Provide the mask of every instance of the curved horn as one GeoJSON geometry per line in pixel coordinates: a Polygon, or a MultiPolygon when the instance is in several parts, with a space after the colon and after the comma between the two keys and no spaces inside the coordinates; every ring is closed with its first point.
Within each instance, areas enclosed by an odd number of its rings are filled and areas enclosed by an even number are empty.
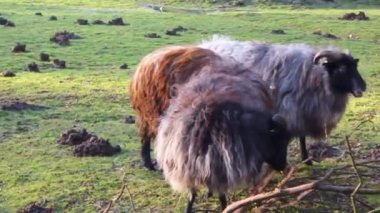
{"type": "Polygon", "coordinates": [[[320,59],[322,58],[326,58],[328,63],[329,62],[330,62],[338,60],[341,58],[341,53],[337,51],[331,50],[322,50],[318,52],[317,52],[314,57],[313,62],[314,64],[318,64],[320,59]]]}

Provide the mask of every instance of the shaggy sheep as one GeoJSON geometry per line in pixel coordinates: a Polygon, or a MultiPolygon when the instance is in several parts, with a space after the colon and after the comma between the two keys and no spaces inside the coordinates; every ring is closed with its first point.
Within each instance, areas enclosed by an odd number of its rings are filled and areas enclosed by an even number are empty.
{"type": "MultiPolygon", "coordinates": [[[[318,50],[307,45],[303,44],[270,44],[258,42],[245,42],[235,41],[225,37],[215,36],[210,40],[204,41],[198,47],[207,48],[222,56],[230,56],[241,63],[253,73],[258,73],[269,85],[276,100],[277,111],[286,119],[288,130],[295,136],[299,136],[302,156],[303,161],[308,158],[305,141],[305,136],[310,136],[314,138],[318,138],[325,137],[334,128],[341,118],[345,110],[350,92],[356,97],[360,97],[366,89],[366,84],[357,70],[357,65],[358,59],[354,59],[348,52],[343,53],[333,48],[322,49],[318,50]]],[[[307,164],[311,164],[310,160],[307,164]]]]}
{"type": "Polygon", "coordinates": [[[162,168],[164,176],[174,190],[181,192],[190,192],[191,195],[185,212],[191,212],[197,189],[204,186],[211,192],[218,192],[222,210],[226,207],[226,199],[225,194],[228,190],[240,187],[255,185],[266,171],[266,164],[276,170],[283,170],[286,165],[287,146],[291,136],[286,130],[285,121],[278,115],[273,114],[275,107],[267,88],[259,77],[244,78],[223,74],[217,74],[210,71],[216,67],[207,67],[204,73],[191,79],[189,83],[179,86],[177,97],[171,99],[169,107],[161,121],[155,143],[155,152],[158,165],[162,168]]]}
{"type": "MultiPolygon", "coordinates": [[[[160,49],[151,53],[144,57],[138,66],[130,85],[130,101],[137,114],[137,124],[141,138],[142,147],[141,154],[145,167],[154,171],[154,165],[151,160],[150,153],[150,142],[156,136],[159,118],[166,110],[168,106],[170,97],[174,95],[175,90],[170,90],[171,86],[175,84],[182,84],[187,82],[191,77],[196,75],[202,71],[205,67],[214,66],[218,64],[234,64],[229,63],[227,59],[223,59],[209,50],[197,47],[175,46],[160,49]]],[[[231,68],[227,72],[234,74],[235,69],[231,68]]],[[[225,71],[216,69],[217,72],[223,72],[225,71]]]]}

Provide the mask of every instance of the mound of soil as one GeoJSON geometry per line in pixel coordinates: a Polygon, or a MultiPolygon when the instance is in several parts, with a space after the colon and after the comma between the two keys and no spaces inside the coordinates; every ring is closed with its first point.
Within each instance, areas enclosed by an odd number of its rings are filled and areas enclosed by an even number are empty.
{"type": "Polygon", "coordinates": [[[280,29],[275,29],[270,32],[273,34],[278,34],[283,35],[281,34],[286,34],[284,30],[280,29]]]}
{"type": "Polygon", "coordinates": [[[54,21],[58,20],[56,16],[52,15],[54,16],[50,16],[49,19],[50,21],[54,21]]]}
{"type": "Polygon", "coordinates": [[[35,15],[39,16],[43,16],[41,12],[36,12],[35,15]]]}
{"type": "Polygon", "coordinates": [[[320,162],[327,158],[339,158],[343,155],[344,151],[339,148],[335,146],[332,146],[322,141],[318,141],[309,145],[308,150],[309,157],[310,156],[312,156],[314,161],[320,162]]]}
{"type": "Polygon", "coordinates": [[[361,11],[357,14],[356,14],[353,12],[344,14],[343,17],[342,17],[338,19],[345,20],[369,20],[369,17],[367,16],[366,15],[363,11],[361,11]]]}
{"type": "Polygon", "coordinates": [[[245,4],[243,0],[234,0],[230,3],[232,6],[241,7],[245,6],[245,4]]]}
{"type": "Polygon", "coordinates": [[[41,52],[39,56],[41,61],[49,62],[50,61],[50,57],[49,54],[48,54],[41,52]]]}
{"type": "Polygon", "coordinates": [[[170,29],[166,30],[165,34],[167,35],[174,36],[179,36],[181,35],[176,33],[178,32],[174,29],[170,29]]]}
{"type": "Polygon", "coordinates": [[[66,62],[63,60],[58,59],[54,59],[53,62],[53,67],[55,68],[62,69],[66,68],[66,62]]]}
{"type": "Polygon", "coordinates": [[[12,21],[8,20],[7,21],[4,25],[6,27],[15,27],[15,25],[12,21]]]}
{"type": "Polygon", "coordinates": [[[91,23],[95,25],[105,25],[106,23],[104,21],[100,20],[95,20],[91,23]]]}
{"type": "Polygon", "coordinates": [[[185,28],[181,26],[177,26],[177,27],[170,29],[166,30],[166,35],[175,36],[179,36],[181,35],[177,33],[179,32],[183,32],[187,31],[187,28],[185,28]]]}
{"type": "Polygon", "coordinates": [[[2,74],[4,77],[14,77],[16,74],[13,72],[9,70],[4,71],[2,74]]]}
{"type": "Polygon", "coordinates": [[[84,19],[77,19],[77,23],[80,25],[89,25],[89,24],[88,20],[84,19]]]}
{"type": "Polygon", "coordinates": [[[125,63],[121,65],[120,68],[121,69],[128,69],[128,64],[125,63]]]}
{"type": "Polygon", "coordinates": [[[5,25],[8,20],[0,16],[0,25],[5,25]]]}
{"type": "Polygon", "coordinates": [[[313,32],[314,35],[318,35],[326,38],[333,39],[340,39],[339,37],[333,34],[329,33],[325,33],[321,31],[317,31],[313,32]]]}
{"type": "Polygon", "coordinates": [[[32,202],[26,205],[27,206],[20,208],[22,209],[18,209],[16,213],[52,213],[55,211],[51,208],[46,208],[41,206],[36,202],[32,202]]]}
{"type": "Polygon", "coordinates": [[[77,35],[73,33],[71,33],[67,31],[63,31],[61,32],[56,32],[53,37],[50,38],[50,41],[57,43],[62,46],[66,46],[70,44],[70,40],[73,39],[80,39],[80,36],[77,35]]]}
{"type": "Polygon", "coordinates": [[[38,110],[46,108],[46,107],[30,104],[26,103],[25,101],[21,101],[21,100],[16,99],[14,100],[0,100],[0,110],[15,111],[20,111],[28,109],[34,110],[38,110]]]}
{"type": "Polygon", "coordinates": [[[12,48],[11,51],[15,53],[20,52],[26,52],[26,46],[27,45],[23,44],[17,42],[12,48]]]}
{"type": "Polygon", "coordinates": [[[184,27],[180,25],[172,29],[178,32],[183,32],[187,31],[187,28],[184,27]]]}
{"type": "Polygon", "coordinates": [[[129,115],[125,117],[124,123],[128,124],[132,124],[135,123],[135,117],[131,115],[129,115]]]}
{"type": "Polygon", "coordinates": [[[96,136],[92,136],[89,140],[85,141],[85,142],[75,146],[73,152],[75,156],[80,156],[78,157],[87,156],[111,156],[121,151],[120,145],[116,145],[114,148],[108,141],[108,140],[103,139],[96,136]]]}
{"type": "Polygon", "coordinates": [[[156,33],[148,33],[144,35],[144,37],[149,38],[161,38],[161,36],[156,33]]]}
{"type": "Polygon", "coordinates": [[[33,62],[29,64],[28,64],[25,69],[27,71],[36,72],[40,72],[38,65],[34,62],[33,62]]]}
{"type": "Polygon", "coordinates": [[[370,149],[370,151],[366,154],[365,155],[363,158],[367,160],[380,160],[380,145],[376,145],[374,148],[370,149]]]}
{"type": "Polygon", "coordinates": [[[108,22],[108,25],[114,25],[119,26],[126,25],[126,23],[124,23],[123,19],[121,17],[113,19],[108,22]]]}
{"type": "Polygon", "coordinates": [[[80,144],[85,141],[86,141],[91,138],[92,135],[88,134],[90,133],[87,133],[86,129],[71,129],[63,133],[61,137],[57,142],[58,143],[62,145],[76,145],[80,144]]]}
{"type": "Polygon", "coordinates": [[[63,145],[70,145],[74,146],[73,150],[73,154],[78,157],[87,156],[111,156],[121,151],[119,144],[114,147],[109,143],[109,141],[99,137],[94,134],[91,134],[86,131],[86,129],[71,129],[62,134],[61,138],[56,142],[63,145]]]}

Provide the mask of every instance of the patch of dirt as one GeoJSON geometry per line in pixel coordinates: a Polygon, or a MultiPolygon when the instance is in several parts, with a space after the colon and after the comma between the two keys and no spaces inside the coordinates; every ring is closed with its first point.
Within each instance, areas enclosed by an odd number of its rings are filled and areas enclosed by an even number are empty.
{"type": "Polygon", "coordinates": [[[243,0],[232,0],[234,1],[230,2],[230,5],[238,7],[242,7],[246,5],[245,4],[243,0]]]}
{"type": "Polygon", "coordinates": [[[14,71],[9,70],[4,71],[2,74],[4,77],[13,77],[17,75],[13,72],[14,71]]]}
{"type": "Polygon", "coordinates": [[[78,157],[87,156],[111,156],[121,151],[120,145],[112,146],[109,141],[99,137],[94,134],[88,133],[86,129],[71,129],[62,134],[61,138],[56,142],[63,145],[70,145],[74,146],[73,150],[73,154],[78,157]]]}
{"type": "Polygon", "coordinates": [[[53,62],[53,67],[55,68],[62,69],[66,68],[66,62],[63,60],[58,59],[54,59],[53,62]]]}
{"type": "Polygon", "coordinates": [[[118,68],[123,69],[128,69],[128,64],[125,63],[123,64],[118,68]]]}
{"type": "Polygon", "coordinates": [[[86,129],[70,129],[62,134],[60,139],[56,142],[62,145],[76,145],[80,144],[85,141],[86,141],[91,138],[91,136],[87,131],[86,129]]]}
{"type": "Polygon", "coordinates": [[[26,45],[24,44],[22,44],[18,42],[12,47],[11,51],[15,53],[22,52],[26,52],[26,45]]]}
{"type": "Polygon", "coordinates": [[[100,20],[95,20],[91,23],[95,25],[105,25],[106,23],[104,21],[100,20]]]}
{"type": "Polygon", "coordinates": [[[374,148],[370,148],[370,150],[365,154],[363,158],[367,160],[380,160],[380,145],[376,145],[374,148]]]}
{"type": "Polygon", "coordinates": [[[344,16],[338,19],[345,20],[369,20],[369,18],[370,17],[366,16],[365,12],[361,11],[360,10],[358,14],[356,14],[353,12],[347,13],[343,15],[344,16]]]}
{"type": "Polygon", "coordinates": [[[275,29],[270,32],[273,34],[278,34],[283,35],[281,34],[286,34],[284,30],[280,29],[275,29]]]}
{"type": "Polygon", "coordinates": [[[108,22],[108,25],[113,25],[118,26],[129,25],[125,23],[124,23],[123,19],[121,17],[113,19],[108,22]]]}
{"type": "Polygon", "coordinates": [[[177,34],[177,31],[173,29],[170,29],[166,30],[165,34],[167,35],[174,36],[180,36],[180,34],[177,34]]]}
{"type": "Polygon", "coordinates": [[[36,12],[35,15],[39,16],[43,16],[41,12],[36,12]]]}
{"type": "Polygon", "coordinates": [[[165,34],[167,35],[174,36],[179,36],[181,35],[177,33],[179,32],[183,32],[187,31],[187,28],[185,28],[181,26],[177,26],[177,27],[170,29],[166,30],[165,34]]]}
{"type": "Polygon", "coordinates": [[[33,63],[29,63],[26,67],[25,70],[27,71],[36,72],[40,72],[38,65],[34,62],[31,62],[33,63]]]}
{"type": "Polygon", "coordinates": [[[321,31],[317,31],[313,32],[314,35],[318,35],[326,38],[333,39],[340,39],[339,37],[333,34],[329,33],[325,33],[321,31]]]}
{"type": "Polygon", "coordinates": [[[109,141],[102,138],[98,138],[98,137],[94,135],[88,140],[80,144],[75,146],[73,152],[75,156],[80,156],[78,157],[87,156],[111,156],[121,151],[120,145],[116,145],[114,148],[109,142],[109,141]]]}
{"type": "Polygon", "coordinates": [[[0,16],[0,25],[5,25],[7,21],[8,20],[0,16]]]}
{"type": "Polygon", "coordinates": [[[129,124],[134,124],[136,120],[135,117],[136,116],[129,115],[125,117],[124,123],[129,124]]]}
{"type": "Polygon", "coordinates": [[[148,33],[144,35],[144,37],[149,38],[161,38],[161,36],[156,33],[148,33]]]}
{"type": "Polygon", "coordinates": [[[53,208],[49,207],[49,208],[42,207],[41,205],[36,202],[32,202],[23,207],[22,208],[17,210],[16,213],[52,213],[54,212],[53,208]]]}
{"type": "Polygon", "coordinates": [[[89,23],[87,19],[77,19],[77,23],[80,25],[89,25],[89,23]]]}
{"type": "Polygon", "coordinates": [[[15,25],[12,21],[5,19],[7,18],[0,17],[0,25],[2,25],[6,27],[15,27],[15,25]]]}
{"type": "Polygon", "coordinates": [[[13,22],[9,20],[3,25],[6,27],[15,27],[15,26],[14,22],[13,22]]]}
{"type": "Polygon", "coordinates": [[[48,54],[41,52],[39,56],[40,60],[42,61],[49,62],[50,61],[50,57],[49,54],[48,54]]]}
{"type": "Polygon", "coordinates": [[[73,39],[80,39],[81,37],[73,33],[67,31],[63,31],[61,32],[56,32],[53,37],[50,38],[50,41],[57,43],[62,46],[65,46],[70,45],[70,40],[73,39]]]}
{"type": "Polygon", "coordinates": [[[0,110],[15,111],[20,111],[28,109],[35,110],[39,110],[47,108],[42,106],[31,104],[29,104],[24,101],[17,99],[13,100],[0,100],[0,110]]]}
{"type": "Polygon", "coordinates": [[[57,21],[58,20],[57,16],[52,15],[52,16],[49,17],[49,20],[52,21],[57,21]]]}
{"type": "Polygon", "coordinates": [[[334,159],[338,159],[342,157],[344,153],[343,149],[342,151],[338,146],[333,146],[325,142],[321,141],[317,141],[313,143],[311,143],[308,147],[308,152],[309,156],[313,157],[313,160],[319,162],[323,161],[325,159],[330,158],[334,159]]]}

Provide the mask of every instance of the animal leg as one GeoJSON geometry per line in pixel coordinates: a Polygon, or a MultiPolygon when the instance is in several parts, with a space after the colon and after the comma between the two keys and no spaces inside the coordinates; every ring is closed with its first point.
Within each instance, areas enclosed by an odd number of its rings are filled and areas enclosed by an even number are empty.
{"type": "Polygon", "coordinates": [[[196,195],[196,194],[195,190],[192,190],[188,200],[187,206],[185,212],[186,213],[190,213],[192,212],[192,208],[195,201],[196,195]]]}
{"type": "MultiPolygon", "coordinates": [[[[306,146],[306,140],[304,136],[299,138],[300,140],[300,145],[301,153],[302,161],[304,161],[308,159],[308,152],[306,146]]],[[[304,163],[307,165],[312,165],[312,161],[310,160],[309,160],[304,163]]]]}
{"type": "Polygon", "coordinates": [[[222,212],[227,206],[227,199],[225,194],[221,194],[220,196],[219,194],[219,198],[221,209],[222,212]]]}
{"type": "Polygon", "coordinates": [[[151,143],[150,137],[149,137],[145,135],[145,136],[142,137],[141,141],[142,145],[141,150],[141,156],[145,167],[150,170],[155,170],[154,164],[153,163],[151,159],[150,150],[150,141],[151,143]]]}

